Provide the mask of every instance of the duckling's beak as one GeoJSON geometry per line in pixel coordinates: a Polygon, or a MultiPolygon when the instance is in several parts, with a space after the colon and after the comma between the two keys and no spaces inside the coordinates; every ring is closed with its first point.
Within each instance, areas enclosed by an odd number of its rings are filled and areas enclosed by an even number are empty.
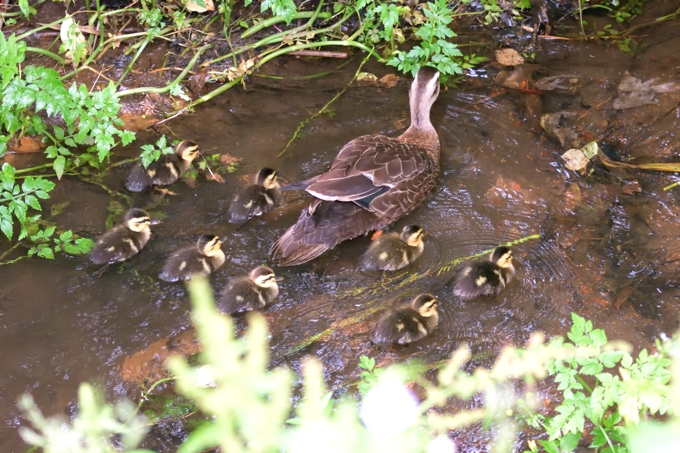
{"type": "Polygon", "coordinates": [[[149,221],[150,225],[157,225],[161,223],[163,223],[158,219],[152,219],[149,221]]]}
{"type": "Polygon", "coordinates": [[[276,276],[275,279],[276,282],[279,282],[284,280],[284,277],[280,276],[276,276]]]}

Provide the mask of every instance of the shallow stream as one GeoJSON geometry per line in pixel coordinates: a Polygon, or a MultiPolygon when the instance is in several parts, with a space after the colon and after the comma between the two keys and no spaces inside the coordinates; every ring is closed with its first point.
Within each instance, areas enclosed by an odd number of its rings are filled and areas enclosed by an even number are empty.
{"type": "MultiPolygon", "coordinates": [[[[467,302],[452,297],[451,274],[430,275],[409,286],[399,287],[400,276],[361,272],[356,261],[370,241],[364,237],[342,244],[308,265],[275,269],[284,279],[280,301],[268,310],[273,361],[296,368],[301,357],[313,353],[325,364],[329,385],[340,388],[356,377],[359,355],[371,355],[381,364],[415,357],[427,363],[444,359],[465,342],[486,366],[504,344],[522,344],[534,330],[561,336],[569,329],[571,311],[591,319],[613,339],[627,340],[637,348],[650,347],[661,332],[670,334],[678,327],[678,264],[680,257],[677,235],[679,188],[666,192],[661,189],[675,180],[673,174],[604,169],[599,163],[589,177],[565,169],[560,156],[566,149],[545,137],[535,115],[563,110],[579,112],[579,128],[608,143],[618,157],[652,161],[677,160],[679,148],[680,94],[657,95],[658,104],[616,111],[609,106],[625,70],[644,80],[658,76],[660,83],[680,80],[680,28],[676,19],[641,33],[639,55],[630,58],[611,42],[541,40],[537,61],[552,75],[576,75],[568,87],[537,96],[498,87],[493,79],[499,69],[489,64],[456,88],[442,91],[431,115],[443,143],[440,186],[419,208],[392,228],[417,223],[427,232],[425,253],[409,272],[425,272],[451,260],[537,233],[542,236],[513,247],[518,276],[499,297],[467,302]],[[422,291],[433,292],[440,300],[441,323],[433,337],[400,351],[372,347],[367,333],[374,315],[355,325],[341,328],[298,352],[289,353],[298,343],[349,317],[422,291]],[[628,190],[634,180],[642,191],[628,190]]],[[[23,392],[31,392],[46,414],[69,412],[80,381],[100,382],[110,398],[135,397],[134,388],[120,379],[123,360],[153,343],[191,329],[189,300],[183,285],[161,282],[157,277],[166,255],[206,232],[226,236],[227,263],[210,280],[218,292],[228,279],[267,261],[267,251],[275,239],[295,221],[306,200],[289,195],[284,206],[238,230],[224,219],[230,198],[263,165],[278,169],[284,182],[304,179],[324,171],[344,143],[366,133],[400,134],[408,125],[408,80],[392,88],[351,86],[331,107],[333,114],[313,119],[282,158],[276,158],[300,122],[317,110],[351,79],[362,57],[358,57],[330,77],[296,82],[279,82],[252,77],[247,90],[234,88],[192,115],[171,121],[165,133],[195,140],[206,153],[227,153],[243,161],[219,183],[199,176],[194,188],[181,181],[171,188],[178,194],[152,210],[162,213],[163,223],[153,228],[152,240],[139,256],[93,279],[96,268],[83,257],[58,256],[56,260],[27,259],[0,269],[0,421],[0,449],[5,452],[25,450],[15,430],[23,421],[14,401],[23,392]]],[[[68,178],[57,185],[49,204],[71,203],[53,220],[90,238],[104,231],[111,196],[98,186],[68,178]]],[[[313,74],[339,63],[289,59],[268,70],[288,77],[313,74]]],[[[103,183],[121,192],[129,165],[110,171],[103,183]]],[[[460,438],[460,451],[486,451],[484,444],[472,434],[460,438]]],[[[157,193],[132,194],[132,206],[147,206],[157,193]]],[[[646,9],[648,17],[659,17],[669,5],[646,9]]],[[[140,142],[118,154],[121,158],[135,156],[140,142]]],[[[172,450],[172,441],[160,438],[154,448],[172,450]]],[[[364,69],[382,76],[386,68],[370,64],[364,69]]]]}

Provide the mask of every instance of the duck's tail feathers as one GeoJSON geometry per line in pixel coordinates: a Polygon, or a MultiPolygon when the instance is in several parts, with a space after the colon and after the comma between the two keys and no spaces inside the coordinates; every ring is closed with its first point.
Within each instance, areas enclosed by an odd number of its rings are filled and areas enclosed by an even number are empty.
{"type": "Polygon", "coordinates": [[[291,266],[303,264],[314,259],[330,248],[324,244],[303,244],[301,241],[302,233],[297,223],[288,229],[272,246],[269,253],[271,259],[281,266],[291,266]]]}
{"type": "Polygon", "coordinates": [[[270,258],[283,266],[297,265],[310,261],[341,242],[367,233],[381,227],[386,223],[370,212],[350,202],[332,202],[320,201],[314,208],[314,213],[309,213],[310,209],[304,209],[295,225],[291,226],[274,244],[270,250],[270,258]]]}

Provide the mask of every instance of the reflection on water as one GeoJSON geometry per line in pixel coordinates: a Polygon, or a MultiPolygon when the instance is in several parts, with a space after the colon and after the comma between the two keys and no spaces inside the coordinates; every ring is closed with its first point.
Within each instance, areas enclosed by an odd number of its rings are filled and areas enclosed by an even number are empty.
{"type": "MultiPolygon", "coordinates": [[[[356,362],[363,353],[377,358],[379,363],[415,358],[427,362],[445,359],[464,342],[477,354],[490,358],[504,343],[522,344],[534,330],[556,335],[566,332],[572,310],[595,320],[613,338],[620,338],[645,347],[660,332],[676,328],[677,281],[654,251],[667,249],[673,235],[660,229],[677,221],[674,197],[657,190],[664,183],[655,175],[636,175],[648,192],[640,197],[619,194],[619,180],[600,173],[588,178],[566,173],[559,159],[561,149],[538,134],[534,125],[522,120],[513,96],[490,98],[478,89],[463,87],[442,92],[433,110],[433,120],[443,142],[441,186],[420,208],[391,228],[396,231],[407,224],[418,224],[428,233],[424,255],[406,274],[365,273],[356,266],[370,239],[360,238],[344,243],[307,265],[275,270],[285,278],[279,302],[268,311],[274,362],[296,366],[302,354],[316,354],[326,366],[330,385],[341,386],[356,376],[356,362]],[[464,302],[451,296],[452,273],[429,274],[404,287],[398,284],[411,273],[424,273],[458,257],[470,255],[538,232],[544,238],[519,244],[514,249],[518,277],[497,297],[464,302]],[[377,308],[402,301],[421,291],[432,292],[440,301],[441,323],[433,336],[402,351],[376,349],[367,338],[377,308]],[[300,352],[292,352],[300,342],[331,327],[331,332],[300,352]],[[350,316],[358,321],[345,326],[340,322],[350,316]],[[654,293],[653,304],[645,298],[654,293]]],[[[354,73],[350,68],[329,82],[315,81],[304,89],[284,90],[254,85],[250,91],[233,90],[191,116],[170,123],[178,137],[194,139],[208,153],[227,153],[243,160],[236,172],[226,175],[223,185],[200,177],[195,189],[178,182],[169,203],[156,208],[165,215],[145,250],[128,263],[110,268],[99,280],[90,277],[95,268],[83,258],[60,257],[53,262],[30,259],[0,269],[0,353],[3,358],[0,403],[6,451],[20,450],[15,428],[22,422],[14,402],[17,395],[30,390],[46,413],[62,413],[74,398],[79,381],[99,381],[111,397],[134,394],[117,375],[123,357],[189,328],[189,303],[183,285],[163,282],[157,278],[166,255],[206,232],[226,237],[227,263],[210,278],[217,292],[231,278],[267,261],[268,247],[297,217],[306,201],[291,193],[282,207],[240,229],[224,220],[229,200],[262,165],[278,169],[284,181],[302,180],[325,170],[341,146],[354,137],[368,133],[399,134],[408,124],[408,84],[389,89],[367,87],[350,89],[333,105],[334,115],[316,118],[281,159],[275,158],[298,123],[329,99],[354,73]]],[[[72,202],[55,221],[91,237],[103,231],[110,196],[97,187],[73,180],[60,184],[51,203],[72,202]]],[[[108,186],[120,191],[128,168],[116,168],[104,179],[108,186]]],[[[134,206],[147,206],[156,194],[131,194],[134,206]]],[[[546,106],[570,98],[571,94],[546,94],[546,106]]],[[[479,432],[469,445],[484,444],[487,434],[479,432]]]]}

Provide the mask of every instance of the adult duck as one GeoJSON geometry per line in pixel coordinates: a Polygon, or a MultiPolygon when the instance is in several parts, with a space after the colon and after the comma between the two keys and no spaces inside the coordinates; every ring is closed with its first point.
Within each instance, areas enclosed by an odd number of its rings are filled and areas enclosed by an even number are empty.
{"type": "Polygon", "coordinates": [[[379,135],[368,135],[359,137],[346,144],[340,151],[327,172],[305,181],[288,186],[283,189],[303,189],[314,197],[308,208],[304,209],[295,225],[291,226],[274,244],[270,251],[270,258],[282,266],[297,265],[310,261],[341,242],[384,227],[413,211],[436,186],[439,175],[440,143],[438,135],[430,120],[430,111],[439,93],[439,72],[429,67],[422,67],[417,73],[410,90],[411,125],[403,134],[395,138],[379,135]]]}

